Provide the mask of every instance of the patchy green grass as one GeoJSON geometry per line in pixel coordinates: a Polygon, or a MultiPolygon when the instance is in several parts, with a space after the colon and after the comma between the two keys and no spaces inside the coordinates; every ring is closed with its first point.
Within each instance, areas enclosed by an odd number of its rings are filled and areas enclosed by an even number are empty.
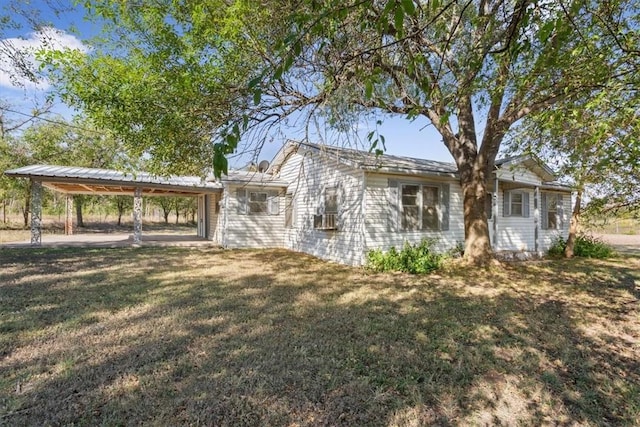
{"type": "Polygon", "coordinates": [[[640,425],[640,259],[628,257],[611,260],[562,260],[509,264],[480,271],[452,265],[436,276],[416,277],[403,274],[368,274],[362,270],[329,264],[301,254],[284,251],[224,251],[176,248],[128,248],[91,250],[1,250],[0,255],[0,425],[384,425],[640,425]]]}

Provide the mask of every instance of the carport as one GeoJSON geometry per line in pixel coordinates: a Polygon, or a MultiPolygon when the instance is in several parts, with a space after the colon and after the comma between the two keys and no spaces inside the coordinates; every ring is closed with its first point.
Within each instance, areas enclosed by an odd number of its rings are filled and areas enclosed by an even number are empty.
{"type": "Polygon", "coordinates": [[[6,171],[6,175],[19,178],[27,178],[31,180],[31,245],[38,246],[42,244],[42,188],[46,187],[58,192],[66,194],[66,209],[65,234],[72,234],[72,217],[73,195],[130,195],[134,198],[133,209],[134,228],[133,233],[133,244],[139,244],[142,239],[142,196],[189,196],[198,198],[197,220],[199,237],[212,239],[211,220],[211,202],[219,198],[222,191],[221,183],[206,181],[200,177],[182,176],[159,177],[144,172],[130,173],[114,170],[63,166],[33,165],[6,171]]]}

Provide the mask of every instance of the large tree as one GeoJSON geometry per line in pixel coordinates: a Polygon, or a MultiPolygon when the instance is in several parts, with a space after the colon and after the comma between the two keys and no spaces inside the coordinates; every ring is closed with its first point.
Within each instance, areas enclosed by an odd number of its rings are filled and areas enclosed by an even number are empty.
{"type": "MultiPolygon", "coordinates": [[[[186,3],[166,2],[139,8],[116,1],[91,1],[93,13],[112,20],[120,32],[117,49],[98,51],[92,56],[64,60],[59,82],[67,99],[85,108],[143,151],[166,163],[212,158],[216,173],[227,168],[222,158],[234,150],[243,132],[277,123],[287,116],[319,117],[330,124],[339,124],[346,117],[373,112],[395,114],[431,122],[458,165],[464,205],[465,259],[482,264],[492,257],[485,207],[486,186],[504,137],[512,125],[529,114],[549,108],[561,100],[590,95],[590,91],[617,76],[619,51],[630,43],[633,26],[625,21],[638,14],[638,2],[580,0],[562,1],[508,0],[426,1],[334,0],[266,1],[260,2],[204,0],[186,3]],[[608,28],[614,23],[618,37],[611,37],[608,28]]],[[[378,149],[377,140],[372,140],[372,148],[378,149]]]]}

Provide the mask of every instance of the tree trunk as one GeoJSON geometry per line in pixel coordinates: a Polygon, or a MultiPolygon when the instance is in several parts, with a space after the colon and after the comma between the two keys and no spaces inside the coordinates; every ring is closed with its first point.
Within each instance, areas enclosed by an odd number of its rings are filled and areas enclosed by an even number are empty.
{"type": "Polygon", "coordinates": [[[79,227],[83,227],[85,226],[83,220],[83,214],[82,210],[83,208],[83,204],[82,197],[75,197],[74,199],[75,203],[77,220],[77,226],[79,227]]]}
{"type": "Polygon", "coordinates": [[[6,224],[7,222],[7,217],[6,213],[7,205],[7,200],[5,199],[3,199],[3,223],[6,224]]]}
{"type": "MultiPolygon", "coordinates": [[[[120,197],[116,202],[118,214],[118,218],[117,225],[121,227],[121,220],[125,210],[125,202],[120,197]]],[[[119,197],[121,196],[116,196],[119,197]]]]}
{"type": "Polygon", "coordinates": [[[568,239],[567,240],[564,254],[566,258],[572,258],[574,254],[575,243],[577,235],[579,222],[581,211],[581,207],[582,189],[578,189],[576,196],[576,199],[572,213],[570,224],[568,239]]]}
{"type": "Polygon", "coordinates": [[[168,224],[168,216],[169,218],[170,211],[166,210],[163,210],[164,220],[165,224],[168,224]]]}
{"type": "Polygon", "coordinates": [[[28,185],[27,183],[26,192],[23,213],[24,226],[26,229],[29,225],[29,217],[31,209],[30,200],[31,202],[31,190],[32,184],[30,179],[28,185]]]}
{"type": "Polygon", "coordinates": [[[484,181],[484,174],[472,173],[468,180],[461,179],[463,194],[465,241],[464,259],[471,264],[476,265],[486,265],[493,257],[493,252],[491,247],[489,230],[487,216],[485,209],[486,185],[484,181]]]}
{"type": "Polygon", "coordinates": [[[29,223],[30,205],[30,201],[31,197],[30,192],[30,190],[27,196],[26,195],[23,212],[24,228],[28,227],[29,223]]]}
{"type": "MultiPolygon", "coordinates": [[[[486,197],[487,181],[491,176],[497,151],[494,147],[499,146],[501,134],[493,137],[485,135],[490,142],[483,146],[479,152],[474,152],[475,142],[473,132],[467,130],[467,135],[445,138],[446,144],[456,161],[460,177],[460,183],[463,194],[463,198],[465,241],[464,259],[467,263],[478,266],[487,265],[493,258],[493,251],[491,246],[485,201],[486,197]]],[[[471,127],[472,120],[467,120],[471,127]]],[[[461,119],[461,130],[464,123],[461,119]]]]}
{"type": "Polygon", "coordinates": [[[462,96],[458,101],[458,133],[454,133],[449,125],[444,126],[437,124],[442,117],[440,113],[432,113],[429,118],[439,131],[443,138],[444,143],[455,160],[459,175],[463,194],[465,241],[465,250],[463,258],[467,263],[478,266],[487,265],[493,258],[485,203],[486,197],[487,182],[494,170],[495,160],[500,146],[508,127],[508,123],[499,120],[503,90],[498,92],[492,98],[482,143],[478,146],[473,108],[473,104],[470,96],[462,96]]]}

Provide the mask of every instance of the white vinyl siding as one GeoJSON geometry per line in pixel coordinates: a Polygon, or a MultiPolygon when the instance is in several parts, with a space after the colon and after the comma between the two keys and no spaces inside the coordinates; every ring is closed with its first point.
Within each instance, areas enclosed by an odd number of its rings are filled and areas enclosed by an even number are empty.
{"type": "Polygon", "coordinates": [[[226,221],[223,241],[223,245],[230,248],[253,247],[257,248],[264,247],[283,247],[285,231],[284,220],[284,211],[278,208],[285,203],[280,203],[280,199],[284,197],[284,190],[246,187],[229,185],[226,190],[230,195],[225,202],[226,214],[226,221]]]}
{"type": "Polygon", "coordinates": [[[497,175],[499,179],[509,182],[516,182],[533,186],[541,184],[541,178],[534,172],[525,167],[519,166],[512,167],[506,166],[501,168],[497,171],[497,175]]]}
{"type": "Polygon", "coordinates": [[[280,179],[290,180],[291,183],[287,190],[297,202],[293,221],[295,226],[285,229],[284,244],[286,248],[307,253],[322,258],[345,264],[361,265],[363,257],[362,222],[362,172],[339,163],[332,159],[328,159],[313,150],[301,150],[289,158],[281,168],[280,179]],[[335,229],[314,228],[315,216],[330,213],[334,211],[336,220],[335,229]]]}
{"type": "Polygon", "coordinates": [[[222,194],[211,194],[209,201],[209,225],[208,223],[209,231],[209,236],[206,237],[210,240],[218,242],[219,234],[219,227],[218,229],[220,207],[219,207],[222,194]]]}
{"type": "MultiPolygon", "coordinates": [[[[535,231],[534,188],[508,191],[499,191],[498,198],[498,206],[504,210],[511,206],[510,199],[514,192],[523,192],[523,200],[528,199],[528,216],[510,215],[498,215],[497,239],[493,244],[496,251],[522,251],[535,252],[535,231]]],[[[565,214],[570,211],[571,198],[569,193],[558,193],[558,229],[545,229],[545,216],[548,215],[545,208],[546,192],[540,190],[540,196],[538,214],[538,250],[543,253],[549,248],[553,241],[558,236],[566,237],[568,230],[568,219],[565,214]]]]}
{"type": "Polygon", "coordinates": [[[494,215],[498,225],[497,234],[494,244],[494,249],[498,251],[535,251],[535,220],[532,207],[530,210],[529,201],[533,207],[534,188],[529,189],[521,189],[513,191],[499,191],[498,198],[498,205],[502,210],[501,214],[494,215]],[[511,214],[512,204],[511,202],[513,194],[519,194],[522,201],[522,214],[511,214]],[[527,211],[531,215],[523,216],[527,211]]]}

